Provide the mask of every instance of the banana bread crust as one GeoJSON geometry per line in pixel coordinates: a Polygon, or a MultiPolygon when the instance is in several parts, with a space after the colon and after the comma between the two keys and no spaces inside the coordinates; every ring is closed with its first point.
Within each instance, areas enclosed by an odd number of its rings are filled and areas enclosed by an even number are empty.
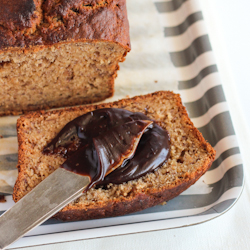
{"type": "Polygon", "coordinates": [[[196,173],[194,176],[190,176],[182,182],[178,183],[177,185],[170,188],[166,188],[161,190],[152,190],[146,193],[138,193],[136,196],[122,199],[123,200],[111,201],[102,205],[99,204],[95,207],[88,208],[87,212],[85,214],[82,209],[77,209],[73,206],[69,206],[58,212],[54,217],[55,218],[64,221],[75,221],[82,220],[97,219],[111,217],[120,216],[128,214],[137,212],[160,204],[168,201],[174,198],[180,194],[196,182],[211,166],[213,162],[208,162],[203,166],[202,171],[196,173]]]}
{"type": "MultiPolygon", "coordinates": [[[[124,99],[116,102],[97,105],[92,105],[68,108],[60,110],[33,112],[21,117],[17,122],[18,140],[19,147],[18,154],[18,166],[19,174],[16,183],[14,187],[13,198],[16,203],[21,198],[29,191],[25,190],[29,178],[26,172],[27,166],[27,160],[24,153],[28,150],[27,145],[27,133],[31,128],[25,128],[27,119],[34,121],[42,118],[42,122],[51,117],[58,116],[67,113],[78,113],[83,114],[92,110],[111,107],[116,108],[123,108],[143,112],[146,116],[149,108],[148,103],[152,104],[157,102],[157,109],[161,108],[159,104],[161,104],[161,100],[173,100],[176,109],[181,120],[181,123],[186,131],[192,136],[198,152],[202,151],[204,160],[193,170],[185,172],[180,175],[175,177],[168,183],[163,183],[158,187],[151,186],[132,191],[127,195],[123,195],[107,200],[98,200],[87,205],[79,202],[69,204],[53,217],[65,221],[69,221],[94,219],[124,215],[142,210],[170,200],[177,196],[198,180],[210,167],[215,158],[215,151],[210,144],[206,142],[202,135],[189,119],[187,112],[181,101],[180,96],[168,91],[161,91],[143,96],[139,96],[129,99],[124,99]]],[[[155,121],[164,128],[164,122],[160,119],[155,121]]],[[[192,160],[185,162],[188,168],[193,165],[192,160]]],[[[171,166],[172,162],[164,164],[171,166]]],[[[176,117],[173,117],[173,122],[175,122],[176,117]]],[[[168,130],[171,138],[171,130],[168,130]]],[[[156,112],[154,108],[153,116],[156,112]]],[[[183,153],[179,153],[180,157],[183,153]]],[[[168,175],[169,168],[166,173],[168,175]]],[[[195,155],[190,155],[195,158],[195,155]]]]}
{"type": "Polygon", "coordinates": [[[67,43],[81,41],[110,41],[121,44],[128,52],[130,49],[129,26],[127,18],[126,5],[126,0],[62,0],[58,1],[52,0],[26,0],[20,1],[8,0],[2,0],[0,7],[0,51],[14,49],[37,49],[55,44],[64,42],[67,43]]]}

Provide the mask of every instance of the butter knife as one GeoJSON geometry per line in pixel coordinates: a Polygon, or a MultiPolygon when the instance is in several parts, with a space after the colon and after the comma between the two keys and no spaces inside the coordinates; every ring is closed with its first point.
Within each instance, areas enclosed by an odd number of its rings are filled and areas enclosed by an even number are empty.
{"type": "Polygon", "coordinates": [[[86,176],[82,176],[68,171],[62,168],[59,168],[39,184],[19,201],[10,209],[3,214],[0,218],[0,249],[5,249],[6,247],[20,238],[35,227],[39,225],[59,211],[69,203],[81,196],[84,190],[90,183],[90,178],[86,176]]]}
{"type": "MultiPolygon", "coordinates": [[[[0,218],[0,249],[5,249],[6,247],[20,238],[35,227],[39,225],[59,211],[68,204],[82,195],[83,191],[106,176],[120,166],[125,159],[130,159],[134,154],[143,133],[152,125],[152,121],[137,120],[137,121],[128,122],[110,131],[104,136],[97,137],[93,139],[99,159],[101,167],[100,174],[96,177],[87,174],[83,175],[76,174],[68,170],[67,162],[72,162],[76,165],[79,164],[76,159],[84,155],[85,148],[76,152],[72,160],[70,157],[63,165],[66,169],[62,168],[57,169],[20,200],[10,209],[3,214],[0,218]],[[122,132],[123,136],[121,136],[121,130],[122,132]]],[[[84,165],[89,161],[85,160],[84,165]]]]}

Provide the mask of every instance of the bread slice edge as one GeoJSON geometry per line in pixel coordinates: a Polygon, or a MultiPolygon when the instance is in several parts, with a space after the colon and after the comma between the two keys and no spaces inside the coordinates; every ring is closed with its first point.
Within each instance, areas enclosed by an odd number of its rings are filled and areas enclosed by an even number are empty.
{"type": "Polygon", "coordinates": [[[55,215],[56,218],[66,221],[79,220],[94,219],[107,217],[118,216],[142,210],[170,200],[171,199],[177,196],[198,180],[210,167],[215,158],[215,151],[210,144],[206,142],[201,133],[194,126],[187,113],[186,109],[183,105],[179,95],[169,91],[160,91],[154,93],[122,100],[114,102],[95,105],[90,105],[66,108],[58,110],[32,112],[20,117],[17,122],[18,140],[18,166],[19,174],[14,188],[13,197],[14,201],[18,201],[21,197],[18,195],[20,187],[24,179],[25,166],[23,157],[24,157],[25,146],[24,142],[26,139],[25,135],[22,130],[22,125],[25,119],[34,119],[42,117],[45,119],[52,114],[56,114],[60,115],[60,112],[73,112],[81,110],[82,113],[88,110],[93,110],[103,108],[118,106],[121,108],[126,107],[128,104],[144,102],[149,98],[165,98],[174,97],[183,121],[190,130],[195,137],[199,140],[200,144],[204,147],[208,154],[208,158],[196,173],[187,174],[182,181],[178,181],[173,186],[166,188],[161,188],[160,190],[153,188],[144,192],[138,193],[132,197],[124,197],[121,199],[114,199],[108,202],[102,204],[98,203],[96,206],[92,206],[87,209],[87,211],[79,206],[75,206],[70,204],[55,215]]]}

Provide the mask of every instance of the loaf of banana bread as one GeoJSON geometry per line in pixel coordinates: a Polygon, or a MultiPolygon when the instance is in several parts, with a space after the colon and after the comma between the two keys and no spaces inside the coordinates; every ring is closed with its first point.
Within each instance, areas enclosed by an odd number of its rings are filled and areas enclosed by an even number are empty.
{"type": "Polygon", "coordinates": [[[18,157],[18,166],[19,174],[14,189],[13,198],[15,203],[36,186],[40,182],[64,163],[65,159],[58,154],[53,154],[47,155],[42,152],[44,148],[59,132],[66,124],[77,117],[92,111],[103,108],[119,108],[135,112],[141,112],[151,119],[162,128],[168,131],[170,138],[170,154],[166,163],[156,170],[145,175],[137,179],[125,182],[121,184],[110,184],[104,187],[93,187],[76,200],[68,205],[55,215],[55,217],[66,221],[91,219],[122,215],[138,211],[156,205],[174,198],[193,184],[209,169],[215,157],[215,152],[211,145],[205,141],[201,134],[194,126],[190,120],[184,106],[183,106],[179,95],[169,92],[162,92],[164,91],[146,95],[118,101],[118,102],[61,109],[62,110],[33,112],[19,118],[17,123],[18,141],[19,146],[18,157]]]}
{"type": "Polygon", "coordinates": [[[81,104],[94,102],[102,100],[113,95],[115,78],[119,67],[118,63],[124,61],[126,55],[130,50],[129,28],[126,9],[126,0],[26,0],[0,1],[0,86],[1,90],[0,97],[0,115],[19,114],[26,111],[81,104]]]}

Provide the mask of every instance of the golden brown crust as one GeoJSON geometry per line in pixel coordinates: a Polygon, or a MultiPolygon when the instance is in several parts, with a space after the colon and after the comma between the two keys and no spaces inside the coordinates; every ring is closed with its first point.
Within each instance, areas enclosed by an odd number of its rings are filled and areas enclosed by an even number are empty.
{"type": "Polygon", "coordinates": [[[110,217],[120,216],[131,213],[137,212],[145,209],[151,207],[161,204],[162,202],[166,202],[174,198],[180,194],[197,181],[211,166],[212,162],[211,162],[202,167],[202,171],[196,173],[196,175],[186,179],[182,182],[171,188],[159,190],[152,189],[151,192],[143,193],[139,193],[133,197],[125,198],[122,200],[106,202],[103,206],[99,205],[95,207],[88,208],[87,212],[81,209],[77,209],[74,207],[67,207],[62,210],[53,217],[63,221],[76,221],[81,220],[96,219],[110,217]]]}
{"type": "MultiPolygon", "coordinates": [[[[182,103],[179,95],[168,91],[161,91],[143,96],[139,96],[129,99],[124,99],[116,102],[96,105],[91,105],[67,108],[58,110],[33,112],[19,118],[17,125],[19,150],[18,153],[19,158],[18,163],[19,174],[14,189],[13,198],[16,203],[23,195],[23,187],[22,187],[27,180],[27,176],[25,175],[26,167],[24,152],[27,150],[25,142],[25,133],[22,127],[26,120],[34,120],[42,118],[44,120],[55,115],[60,116],[66,113],[79,113],[83,114],[91,110],[109,107],[126,108],[129,104],[130,108],[137,107],[142,103],[145,104],[150,101],[173,99],[176,107],[181,117],[183,125],[188,132],[194,137],[197,142],[197,147],[201,148],[206,154],[206,158],[196,171],[187,172],[183,174],[182,178],[176,179],[171,185],[165,184],[158,188],[152,187],[141,190],[137,192],[133,192],[129,195],[116,198],[105,201],[99,201],[86,207],[80,205],[76,206],[71,204],[66,207],[54,216],[57,218],[66,221],[92,219],[122,215],[138,211],[156,205],[174,198],[193,184],[208,170],[215,158],[215,151],[208,142],[207,143],[199,131],[194,126],[189,118],[186,110],[182,103]]],[[[161,123],[160,119],[155,122],[161,123]]],[[[145,110],[141,110],[141,112],[146,112],[145,110]]]]}
{"type": "Polygon", "coordinates": [[[118,43],[129,51],[130,47],[129,28],[126,9],[126,0],[62,0],[58,1],[54,0],[24,0],[12,1],[2,0],[0,8],[0,51],[14,49],[38,49],[55,44],[65,42],[92,41],[109,41],[118,43]]]}

